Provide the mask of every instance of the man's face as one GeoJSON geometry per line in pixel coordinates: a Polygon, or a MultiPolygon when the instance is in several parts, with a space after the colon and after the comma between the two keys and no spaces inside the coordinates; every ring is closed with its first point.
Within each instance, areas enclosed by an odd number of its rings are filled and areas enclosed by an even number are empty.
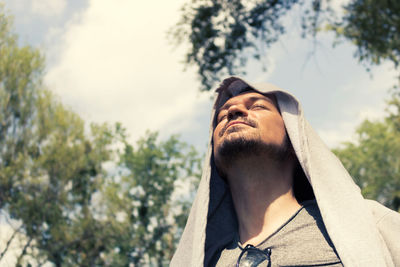
{"type": "MultiPolygon", "coordinates": [[[[221,107],[217,111],[216,126],[213,133],[214,155],[217,162],[220,161],[220,157],[224,157],[224,154],[232,154],[232,152],[239,152],[247,147],[252,147],[251,149],[262,147],[266,148],[273,152],[286,152],[287,148],[287,140],[285,128],[283,120],[277,108],[274,100],[259,93],[253,92],[247,92],[231,98],[221,107]],[[234,147],[243,146],[239,151],[235,151],[234,147]],[[228,148],[228,153],[223,149],[228,148]]],[[[253,151],[247,151],[244,153],[250,153],[253,151]]]]}

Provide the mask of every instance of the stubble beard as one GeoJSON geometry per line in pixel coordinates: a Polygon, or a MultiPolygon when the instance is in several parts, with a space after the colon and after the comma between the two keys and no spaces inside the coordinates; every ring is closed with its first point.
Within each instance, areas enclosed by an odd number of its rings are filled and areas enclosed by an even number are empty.
{"type": "Polygon", "coordinates": [[[224,140],[218,149],[218,159],[216,159],[216,164],[219,171],[224,176],[225,169],[229,167],[229,165],[242,160],[246,160],[250,159],[254,157],[260,157],[262,156],[274,161],[278,162],[282,162],[288,159],[292,155],[292,151],[290,141],[286,134],[282,143],[283,144],[267,143],[261,141],[261,138],[250,138],[240,135],[239,137],[224,140]]]}

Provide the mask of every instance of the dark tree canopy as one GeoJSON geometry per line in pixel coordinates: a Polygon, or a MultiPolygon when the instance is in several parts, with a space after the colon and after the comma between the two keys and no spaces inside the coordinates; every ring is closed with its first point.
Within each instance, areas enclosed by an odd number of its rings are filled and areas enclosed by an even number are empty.
{"type": "Polygon", "coordinates": [[[244,74],[246,62],[250,58],[260,59],[262,55],[268,53],[268,48],[278,40],[284,34],[287,27],[284,22],[287,17],[288,12],[301,5],[297,10],[300,14],[301,35],[305,38],[317,38],[317,33],[323,29],[336,32],[338,38],[342,37],[354,43],[358,49],[354,56],[367,64],[378,64],[383,60],[390,60],[397,66],[399,59],[399,15],[400,3],[395,0],[351,0],[345,7],[346,11],[342,17],[333,10],[331,0],[236,0],[232,1],[224,0],[189,0],[182,8],[182,15],[179,21],[170,31],[170,36],[179,44],[183,42],[189,43],[190,47],[186,54],[185,61],[186,65],[194,65],[201,81],[201,90],[210,90],[223,76],[235,74],[244,74]]]}
{"type": "Polygon", "coordinates": [[[353,42],[357,47],[357,51],[355,55],[359,60],[375,64],[379,64],[384,60],[389,60],[393,62],[397,68],[400,61],[400,2],[396,0],[356,0],[350,2],[345,8],[347,12],[340,22],[336,24],[336,29],[338,33],[353,42]]]}

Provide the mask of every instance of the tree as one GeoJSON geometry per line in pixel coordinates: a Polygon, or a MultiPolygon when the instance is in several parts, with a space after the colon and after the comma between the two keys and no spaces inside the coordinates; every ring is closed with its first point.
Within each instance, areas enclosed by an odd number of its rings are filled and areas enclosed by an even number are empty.
{"type": "Polygon", "coordinates": [[[64,106],[42,84],[44,61],[39,51],[29,46],[20,46],[15,35],[11,32],[12,22],[0,9],[0,208],[2,213],[14,220],[14,232],[4,246],[0,247],[0,264],[11,243],[20,238],[21,251],[17,259],[17,266],[27,266],[51,263],[56,266],[127,266],[131,263],[144,263],[162,266],[171,258],[188,211],[188,203],[199,175],[199,158],[195,151],[174,136],[163,142],[157,142],[157,133],[148,133],[135,145],[129,144],[122,125],[93,124],[89,127],[78,115],[64,106]],[[181,192],[176,189],[180,184],[186,189],[181,192]]]}
{"type": "Polygon", "coordinates": [[[44,262],[49,261],[60,267],[67,263],[75,265],[94,265],[104,246],[103,242],[107,242],[108,236],[101,233],[101,229],[105,227],[104,223],[95,219],[95,215],[92,211],[94,193],[98,191],[105,178],[105,173],[102,165],[111,159],[112,150],[108,146],[112,144],[113,136],[110,130],[105,126],[92,125],[90,134],[85,134],[84,123],[76,114],[67,110],[47,93],[39,99],[37,109],[38,120],[32,137],[37,143],[35,157],[30,157],[31,164],[25,175],[15,187],[20,187],[17,197],[8,203],[7,211],[11,217],[22,222],[23,227],[21,232],[26,236],[29,250],[24,250],[21,255],[21,265],[24,261],[24,254],[44,262]]]}
{"type": "Polygon", "coordinates": [[[120,166],[120,174],[110,181],[104,189],[105,198],[103,203],[106,217],[115,219],[111,221],[111,231],[116,234],[114,242],[109,243],[107,257],[111,260],[106,263],[111,266],[127,266],[129,262],[137,266],[168,266],[185,223],[190,204],[200,175],[200,163],[198,155],[194,149],[181,142],[174,136],[162,142],[157,142],[157,133],[148,132],[145,138],[138,140],[135,147],[127,143],[121,156],[120,166]]]}
{"type": "Polygon", "coordinates": [[[19,46],[15,35],[11,31],[12,23],[0,6],[0,174],[0,208],[13,219],[21,223],[1,253],[1,258],[6,254],[9,245],[17,235],[24,236],[21,253],[17,260],[18,265],[23,263],[27,254],[39,260],[51,261],[59,267],[65,254],[65,244],[69,241],[71,225],[75,226],[70,217],[77,214],[77,206],[84,212],[92,194],[96,189],[97,176],[101,171],[101,165],[108,157],[107,153],[100,153],[106,144],[95,143],[101,135],[100,131],[93,133],[90,138],[85,135],[83,121],[75,114],[56,102],[48,91],[42,89],[43,58],[38,50],[28,46],[19,46]]]}
{"type": "Polygon", "coordinates": [[[392,111],[388,116],[381,121],[372,122],[367,120],[360,125],[357,130],[357,138],[355,142],[350,142],[344,143],[342,148],[339,148],[334,151],[362,190],[362,193],[365,197],[377,200],[383,204],[395,210],[400,211],[400,126],[400,99],[398,95],[394,95],[390,102],[390,106],[392,111]]]}
{"type": "Polygon", "coordinates": [[[19,188],[15,186],[24,175],[27,170],[29,163],[28,159],[32,154],[34,150],[34,140],[31,139],[35,117],[35,105],[38,96],[37,89],[41,84],[41,78],[43,67],[43,58],[38,51],[28,46],[20,47],[17,44],[16,36],[12,34],[10,30],[12,26],[10,20],[2,11],[2,7],[0,4],[0,209],[18,194],[19,188]]]}
{"type": "Polygon", "coordinates": [[[169,36],[178,44],[185,42],[189,43],[190,47],[185,57],[185,64],[196,66],[203,90],[210,90],[223,76],[235,74],[245,73],[244,69],[247,59],[251,57],[258,59],[285,33],[286,27],[283,22],[288,12],[299,6],[303,6],[299,9],[301,20],[300,24],[302,28],[301,35],[305,38],[316,38],[318,32],[326,30],[335,32],[338,38],[348,40],[354,43],[358,49],[354,56],[366,64],[378,64],[383,60],[390,60],[397,68],[399,60],[400,20],[398,15],[400,11],[400,2],[393,0],[351,0],[345,7],[344,15],[335,14],[331,0],[271,0],[251,1],[237,0],[233,1],[225,0],[191,0],[182,7],[182,15],[178,23],[171,29],[169,36]]]}
{"type": "Polygon", "coordinates": [[[400,61],[400,2],[393,0],[385,0],[381,1],[375,0],[354,0],[345,6],[346,13],[339,22],[336,22],[332,29],[335,30],[338,36],[342,36],[355,44],[357,48],[356,57],[363,62],[375,64],[379,64],[384,60],[388,60],[394,63],[396,68],[400,61]]]}

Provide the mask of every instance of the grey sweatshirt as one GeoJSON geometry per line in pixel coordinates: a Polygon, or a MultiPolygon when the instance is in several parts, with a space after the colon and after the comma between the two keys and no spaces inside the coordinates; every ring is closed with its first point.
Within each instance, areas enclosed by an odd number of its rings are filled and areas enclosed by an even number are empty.
{"type": "Polygon", "coordinates": [[[400,214],[385,207],[375,201],[365,200],[362,196],[358,187],[336,157],[326,146],[304,118],[302,109],[297,99],[290,94],[271,84],[251,84],[237,77],[231,77],[225,80],[217,90],[216,101],[212,114],[210,130],[209,146],[198,191],[190,212],[188,220],[177,249],[170,264],[173,267],[193,267],[208,266],[212,256],[230,242],[237,229],[237,224],[233,206],[228,187],[218,174],[214,163],[212,149],[212,133],[214,128],[215,110],[219,103],[224,102],[231,97],[237,95],[248,87],[260,93],[271,93],[275,95],[289,137],[301,166],[311,185],[327,231],[344,266],[358,267],[371,266],[400,266],[400,214]]]}

